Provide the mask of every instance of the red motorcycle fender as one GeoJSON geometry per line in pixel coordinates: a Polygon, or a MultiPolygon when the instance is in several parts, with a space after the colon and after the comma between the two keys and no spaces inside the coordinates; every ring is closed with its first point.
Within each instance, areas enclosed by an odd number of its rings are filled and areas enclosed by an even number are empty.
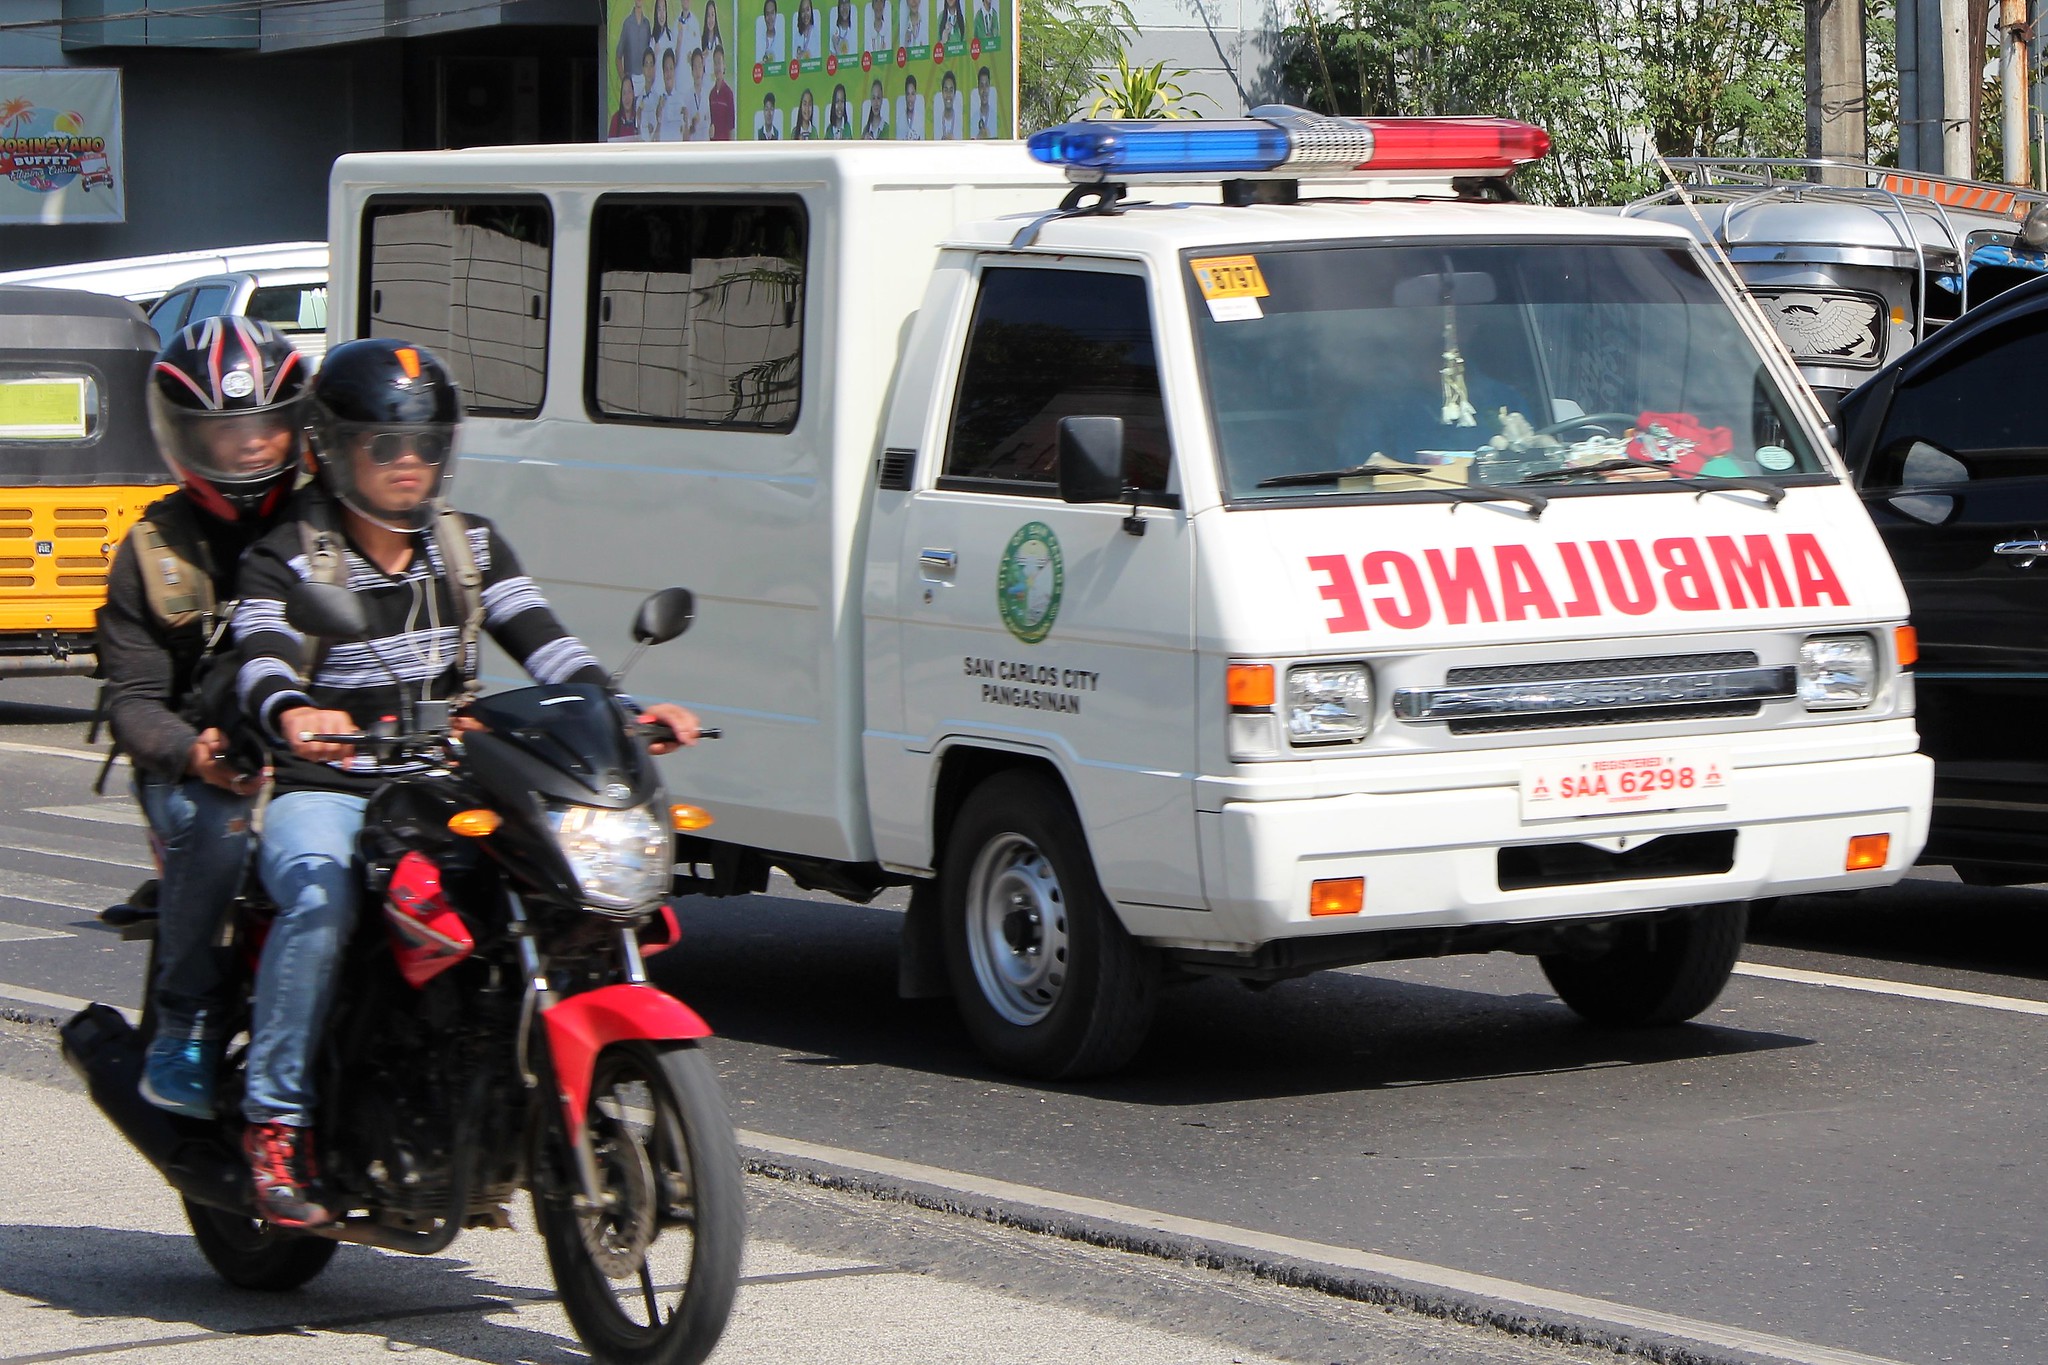
{"type": "Polygon", "coordinates": [[[688,1006],[651,985],[620,983],[576,995],[545,1010],[542,1015],[571,1142],[581,1142],[596,1058],[607,1045],[624,1041],[676,1041],[710,1037],[712,1029],[688,1006]]]}

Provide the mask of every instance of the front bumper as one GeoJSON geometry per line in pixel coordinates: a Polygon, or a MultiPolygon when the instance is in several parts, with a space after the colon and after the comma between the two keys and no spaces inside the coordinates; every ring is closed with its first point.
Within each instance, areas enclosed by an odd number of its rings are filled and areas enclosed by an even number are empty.
{"type": "Polygon", "coordinates": [[[1912,866],[1928,835],[1932,761],[1914,752],[1735,768],[1725,806],[1702,810],[1605,815],[1525,824],[1514,783],[1424,791],[1334,794],[1301,799],[1227,801],[1198,817],[1211,912],[1204,945],[1244,948],[1278,939],[1396,929],[1533,923],[1599,917],[1692,904],[1882,886],[1897,881],[1912,866]],[[1724,872],[1502,889],[1500,850],[1521,845],[1590,843],[1608,849],[1624,838],[1631,848],[1663,835],[1734,831],[1733,864],[1724,872]],[[1364,909],[1356,914],[1311,917],[1308,911],[1313,880],[1352,877],[1365,879],[1364,909]],[[1883,868],[1846,873],[1845,855],[1852,836],[1888,834],[1889,853],[1883,868]]]}

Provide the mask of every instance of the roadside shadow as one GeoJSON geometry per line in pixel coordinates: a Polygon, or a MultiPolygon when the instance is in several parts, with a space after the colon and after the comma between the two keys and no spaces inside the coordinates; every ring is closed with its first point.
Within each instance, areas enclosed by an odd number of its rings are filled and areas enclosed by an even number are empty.
{"type": "MultiPolygon", "coordinates": [[[[110,1354],[140,1346],[190,1345],[237,1351],[236,1343],[316,1331],[354,1333],[382,1340],[389,1351],[426,1348],[490,1365],[587,1365],[588,1357],[572,1340],[493,1320],[485,1315],[555,1297],[551,1292],[500,1285],[478,1276],[469,1265],[452,1258],[395,1256],[345,1244],[320,1276],[295,1293],[257,1293],[228,1287],[209,1269],[189,1236],[101,1227],[63,1227],[0,1224],[0,1290],[87,1323],[153,1323],[170,1331],[137,1331],[93,1345],[92,1351],[110,1354]]],[[[0,1363],[48,1359],[47,1352],[0,1358],[0,1363]]]]}
{"type": "Polygon", "coordinates": [[[1913,877],[1887,888],[1841,895],[1789,897],[1752,918],[1750,942],[1777,947],[1838,953],[1881,961],[2048,981],[2048,888],[2038,886],[1976,887],[1930,877],[1913,877]]]}
{"type": "Polygon", "coordinates": [[[896,944],[903,917],[890,911],[765,896],[727,900],[686,899],[676,904],[684,935],[676,948],[649,961],[652,979],[699,1011],[719,1035],[781,1049],[790,1065],[830,1068],[881,1066],[1163,1106],[1431,1086],[1639,1066],[1808,1046],[1807,1038],[1707,1023],[1652,1030],[1603,1030],[1586,1025],[1549,993],[1534,962],[1525,963],[1531,989],[1515,994],[1451,987],[1358,972],[1322,972],[1254,992],[1233,981],[1206,978],[1165,989],[1149,1042],[1132,1064],[1116,1077],[1076,1084],[1035,1085],[991,1069],[974,1051],[950,1001],[900,1001],[896,996],[896,944]]]}

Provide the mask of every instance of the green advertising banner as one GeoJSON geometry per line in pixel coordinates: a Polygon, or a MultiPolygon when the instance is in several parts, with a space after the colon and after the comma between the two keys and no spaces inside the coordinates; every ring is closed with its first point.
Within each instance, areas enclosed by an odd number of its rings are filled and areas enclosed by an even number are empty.
{"type": "Polygon", "coordinates": [[[606,0],[602,126],[608,141],[858,140],[972,140],[1016,137],[1017,0],[761,0],[606,0]]]}

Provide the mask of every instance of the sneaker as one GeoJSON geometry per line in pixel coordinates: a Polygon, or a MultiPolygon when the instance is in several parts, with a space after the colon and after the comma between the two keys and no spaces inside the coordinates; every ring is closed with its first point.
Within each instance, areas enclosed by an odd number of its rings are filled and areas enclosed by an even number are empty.
{"type": "Polygon", "coordinates": [[[277,1123],[249,1123],[245,1129],[243,1146],[253,1174],[257,1216],[279,1227],[302,1228],[323,1225],[333,1221],[333,1214],[316,1199],[311,1187],[317,1176],[311,1153],[312,1131],[277,1123]]]}
{"type": "Polygon", "coordinates": [[[150,1103],[169,1112],[198,1119],[209,1119],[215,1115],[215,1078],[219,1049],[217,1044],[199,1040],[157,1037],[149,1042],[138,1092],[150,1103]]]}

